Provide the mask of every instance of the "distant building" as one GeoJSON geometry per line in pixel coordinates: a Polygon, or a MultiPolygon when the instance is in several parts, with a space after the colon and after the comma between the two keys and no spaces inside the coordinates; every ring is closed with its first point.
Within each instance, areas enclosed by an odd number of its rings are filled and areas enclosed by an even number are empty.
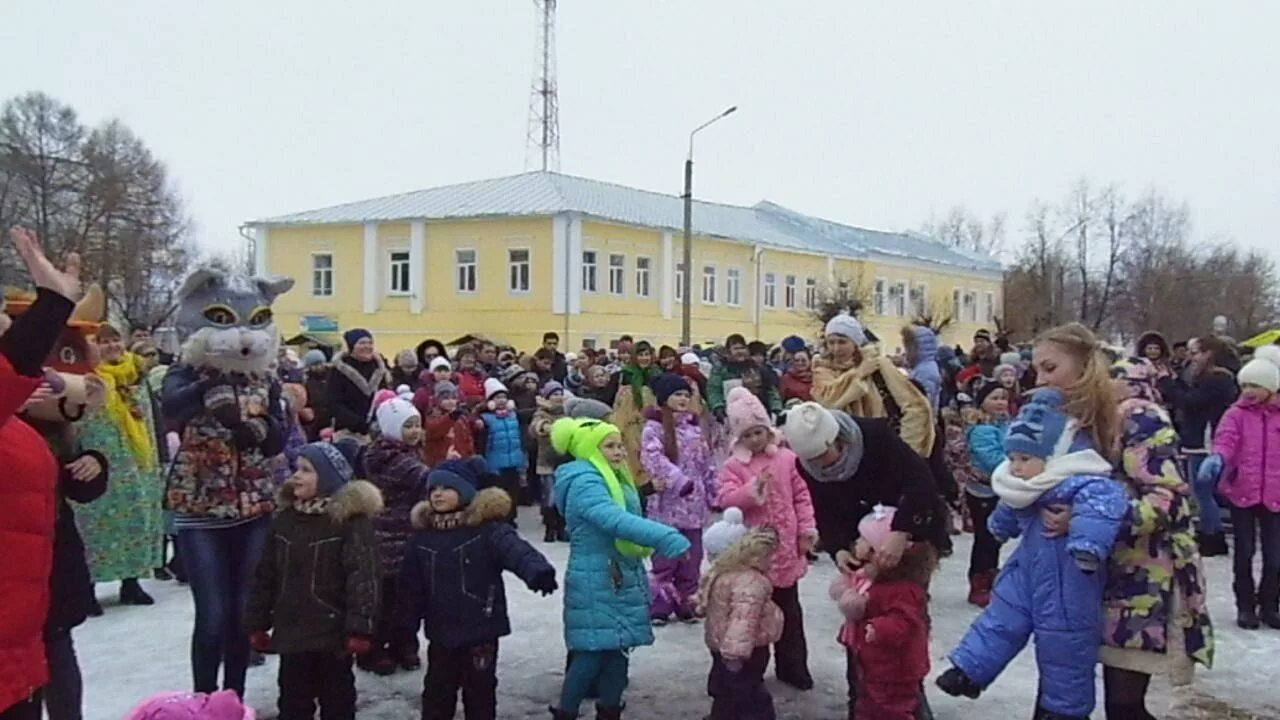
{"type": "MultiPolygon", "coordinates": [[[[256,270],[295,277],[295,289],[278,300],[274,309],[283,334],[329,335],[355,325],[370,328],[388,353],[432,336],[445,342],[472,332],[504,340],[520,348],[535,348],[545,330],[558,331],[562,347],[603,346],[623,333],[675,346],[681,332],[681,301],[687,285],[682,264],[683,211],[681,198],[552,172],[535,172],[448,186],[251,221],[256,237],[256,270]]],[[[842,281],[867,292],[862,318],[892,350],[900,345],[898,328],[925,309],[958,317],[945,334],[948,342],[965,342],[978,327],[990,327],[1001,302],[1001,266],[993,259],[948,247],[919,235],[865,230],[810,216],[766,202],[746,207],[696,201],[693,214],[693,342],[720,341],[731,332],[775,342],[790,333],[814,338],[821,330],[805,310],[842,281]]]]}

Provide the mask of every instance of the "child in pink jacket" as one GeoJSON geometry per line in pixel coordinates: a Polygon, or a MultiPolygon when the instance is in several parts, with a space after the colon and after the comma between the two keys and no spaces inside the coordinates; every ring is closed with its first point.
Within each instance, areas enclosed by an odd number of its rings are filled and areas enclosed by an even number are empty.
{"type": "Polygon", "coordinates": [[[768,574],[777,549],[777,535],[770,529],[748,530],[742,523],[742,512],[730,507],[722,520],[709,527],[703,538],[704,546],[714,562],[702,579],[698,598],[699,606],[706,615],[705,640],[712,655],[712,666],[708,679],[708,693],[712,698],[711,720],[775,720],[776,715],[771,696],[764,684],[763,675],[769,661],[769,645],[777,641],[783,632],[783,612],[771,599],[772,589],[768,574]]]}
{"type": "Polygon", "coordinates": [[[1204,479],[1222,478],[1217,491],[1230,503],[1234,537],[1234,590],[1236,598],[1238,626],[1254,630],[1262,624],[1280,630],[1280,395],[1280,366],[1266,357],[1258,357],[1246,364],[1236,377],[1242,392],[1235,404],[1227,410],[1218,424],[1213,439],[1213,453],[1201,465],[1199,472],[1204,479]],[[1253,562],[1259,533],[1261,537],[1263,563],[1261,583],[1254,585],[1253,562]]]}
{"type": "Polygon", "coordinates": [[[719,473],[718,505],[742,509],[747,527],[767,526],[776,530],[778,541],[769,575],[773,586],[772,600],[781,607],[786,621],[782,636],[776,647],[776,673],[779,680],[802,690],[812,689],[813,682],[807,666],[807,649],[797,583],[808,570],[807,554],[818,540],[812,501],[807,486],[798,472],[796,454],[780,445],[780,436],[764,407],[751,391],[737,387],[730,392],[725,405],[732,452],[719,473]]]}

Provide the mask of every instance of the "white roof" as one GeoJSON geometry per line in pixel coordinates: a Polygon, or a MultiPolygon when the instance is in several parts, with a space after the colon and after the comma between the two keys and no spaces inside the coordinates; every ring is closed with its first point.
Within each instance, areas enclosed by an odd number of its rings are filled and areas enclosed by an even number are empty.
{"type": "MultiPolygon", "coordinates": [[[[517,175],[433,188],[252,221],[250,225],[275,226],[455,219],[489,217],[535,217],[570,212],[622,224],[678,231],[683,229],[683,200],[679,197],[553,172],[537,171],[517,175]]],[[[861,258],[876,255],[996,273],[1002,268],[996,259],[952,248],[918,234],[877,231],[845,225],[794,211],[766,201],[747,207],[694,200],[693,229],[696,234],[839,257],[861,258]]]]}

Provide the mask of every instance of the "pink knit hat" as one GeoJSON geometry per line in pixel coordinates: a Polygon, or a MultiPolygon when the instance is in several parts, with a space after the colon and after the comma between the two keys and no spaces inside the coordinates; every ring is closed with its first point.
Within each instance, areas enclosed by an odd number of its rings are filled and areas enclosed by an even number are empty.
{"type": "Polygon", "coordinates": [[[740,437],[750,429],[762,426],[768,428],[773,438],[766,451],[770,455],[775,453],[780,440],[779,433],[772,423],[766,410],[757,397],[750,391],[740,386],[730,390],[726,403],[727,422],[732,448],[732,455],[743,463],[750,462],[751,453],[739,444],[740,437]]]}
{"type": "Polygon", "coordinates": [[[167,692],[154,695],[146,699],[130,712],[125,720],[255,720],[254,711],[242,703],[234,691],[225,690],[211,694],[182,692],[167,692]]]}
{"type": "Polygon", "coordinates": [[[858,523],[859,536],[867,541],[875,550],[879,550],[887,540],[892,529],[892,523],[896,513],[896,508],[890,506],[876,505],[871,512],[864,516],[858,523]]]}

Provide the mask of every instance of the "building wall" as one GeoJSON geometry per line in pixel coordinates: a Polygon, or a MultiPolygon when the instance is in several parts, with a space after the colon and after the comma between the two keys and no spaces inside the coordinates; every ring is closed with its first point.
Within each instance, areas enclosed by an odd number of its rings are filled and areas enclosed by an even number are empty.
{"type": "MultiPolygon", "coordinates": [[[[320,316],[335,321],[340,328],[366,327],[375,333],[387,354],[431,336],[448,342],[467,333],[482,333],[524,349],[536,347],[547,329],[561,333],[563,347],[576,347],[588,339],[603,347],[623,333],[664,345],[679,343],[682,305],[676,296],[675,269],[682,260],[682,238],[676,233],[562,216],[558,218],[504,219],[273,228],[264,231],[266,271],[296,278],[296,288],[276,302],[277,321],[286,335],[303,330],[303,316],[320,316]],[[392,252],[409,253],[411,264],[420,264],[420,286],[403,295],[390,291],[392,252]],[[312,292],[313,255],[332,254],[333,295],[321,298],[312,292]],[[511,290],[510,250],[528,250],[528,291],[511,290]],[[475,290],[459,290],[457,251],[475,251],[475,290]],[[637,258],[649,259],[648,296],[637,289],[637,258]],[[555,267],[554,249],[568,246],[584,252],[570,254],[568,267],[555,267]],[[621,287],[611,286],[610,261],[614,255],[622,258],[621,287]],[[592,291],[584,261],[586,253],[595,252],[595,285],[592,291]],[[415,225],[422,238],[420,255],[413,256],[415,225]],[[555,312],[567,302],[571,313],[555,312]],[[366,294],[366,283],[372,283],[376,291],[366,294]]],[[[708,237],[693,238],[692,321],[694,343],[718,342],[731,332],[774,341],[792,333],[816,340],[822,330],[806,308],[808,280],[819,298],[840,280],[865,289],[869,300],[861,316],[891,352],[901,344],[897,333],[911,313],[899,317],[886,297],[886,314],[876,314],[875,280],[906,287],[926,286],[929,308],[949,313],[953,288],[973,293],[981,305],[988,291],[999,308],[1000,279],[887,259],[855,260],[765,248],[708,237]],[[704,269],[714,270],[714,295],[704,295],[704,269]],[[788,307],[787,277],[795,277],[794,299],[788,307]],[[737,272],[737,295],[730,296],[729,272],[737,272]],[[772,275],[773,291],[765,289],[772,275]]],[[[979,307],[974,322],[965,318],[946,329],[944,341],[966,345],[976,328],[987,326],[984,307],[979,307]]]]}

